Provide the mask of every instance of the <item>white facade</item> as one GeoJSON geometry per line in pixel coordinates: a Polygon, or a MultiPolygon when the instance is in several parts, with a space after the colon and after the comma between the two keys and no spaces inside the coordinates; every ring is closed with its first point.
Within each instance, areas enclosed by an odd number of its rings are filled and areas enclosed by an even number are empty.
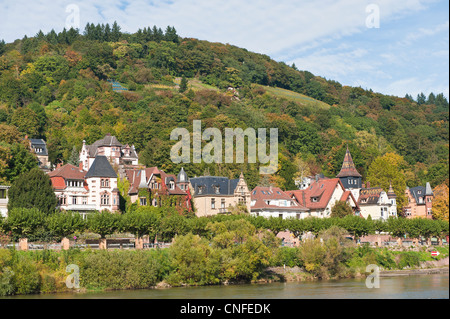
{"type": "Polygon", "coordinates": [[[397,217],[397,207],[395,198],[389,198],[386,192],[382,191],[379,195],[378,199],[376,203],[371,203],[367,204],[363,198],[361,200],[359,204],[361,211],[360,210],[361,216],[367,219],[370,215],[373,220],[386,220],[390,217],[397,217]]]}
{"type": "Polygon", "coordinates": [[[8,209],[7,210],[8,200],[8,192],[9,186],[4,186],[0,185],[0,216],[5,217],[7,217],[8,209]]]}

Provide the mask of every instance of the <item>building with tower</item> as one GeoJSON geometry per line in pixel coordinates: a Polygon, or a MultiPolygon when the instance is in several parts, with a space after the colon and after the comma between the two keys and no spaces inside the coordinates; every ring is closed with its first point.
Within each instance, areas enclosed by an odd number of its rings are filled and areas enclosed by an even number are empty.
{"type": "Polygon", "coordinates": [[[357,170],[355,166],[351,155],[348,146],[345,155],[341,169],[339,173],[336,177],[340,179],[341,182],[345,189],[350,191],[357,201],[359,196],[359,192],[362,187],[362,176],[357,170]]]}
{"type": "Polygon", "coordinates": [[[89,145],[84,141],[80,152],[79,159],[83,166],[82,165],[83,170],[88,171],[97,156],[103,156],[107,158],[112,165],[120,166],[134,166],[138,165],[138,156],[134,147],[135,146],[124,145],[118,141],[118,139],[110,134],[107,134],[103,139],[95,141],[93,144],[89,145]]]}

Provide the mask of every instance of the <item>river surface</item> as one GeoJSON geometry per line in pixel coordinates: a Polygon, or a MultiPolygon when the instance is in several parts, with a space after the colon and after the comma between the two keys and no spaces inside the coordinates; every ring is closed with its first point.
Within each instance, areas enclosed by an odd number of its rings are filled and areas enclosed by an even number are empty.
{"type": "Polygon", "coordinates": [[[366,288],[366,278],[323,281],[316,281],[258,284],[233,285],[180,288],[158,289],[103,292],[77,293],[69,293],[42,295],[14,296],[7,298],[22,299],[121,299],[449,299],[449,273],[443,274],[386,277],[380,277],[380,288],[366,288]]]}

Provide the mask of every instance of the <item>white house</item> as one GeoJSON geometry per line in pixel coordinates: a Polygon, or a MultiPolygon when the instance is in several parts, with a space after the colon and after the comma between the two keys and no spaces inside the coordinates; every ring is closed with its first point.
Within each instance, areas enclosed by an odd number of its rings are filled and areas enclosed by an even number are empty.
{"type": "Polygon", "coordinates": [[[114,212],[119,210],[119,191],[117,187],[117,175],[108,160],[105,156],[97,156],[88,171],[83,170],[81,167],[77,167],[69,164],[62,166],[49,173],[54,191],[59,201],[59,208],[70,211],[76,211],[84,216],[90,212],[106,210],[114,212]]]}
{"type": "Polygon", "coordinates": [[[362,188],[360,191],[360,195],[358,200],[358,204],[360,208],[360,212],[362,217],[366,218],[370,215],[373,220],[386,220],[390,217],[397,217],[397,213],[396,196],[391,186],[387,194],[381,187],[369,188],[362,188]]]}
{"type": "Polygon", "coordinates": [[[275,217],[285,219],[293,218],[296,219],[300,219],[305,218],[308,214],[308,209],[302,206],[279,188],[277,187],[262,187],[258,186],[252,190],[250,207],[252,216],[260,216],[268,218],[271,217],[275,217]]]}
{"type": "Polygon", "coordinates": [[[116,137],[109,134],[107,134],[104,138],[95,142],[91,145],[87,145],[85,140],[80,151],[79,160],[83,166],[82,166],[85,171],[89,170],[89,169],[97,156],[104,156],[114,165],[138,165],[138,156],[134,147],[135,146],[124,145],[120,143],[116,137]]]}
{"type": "Polygon", "coordinates": [[[7,210],[8,200],[8,190],[10,187],[11,186],[6,186],[0,185],[0,216],[5,217],[7,217],[8,209],[7,210]]]}

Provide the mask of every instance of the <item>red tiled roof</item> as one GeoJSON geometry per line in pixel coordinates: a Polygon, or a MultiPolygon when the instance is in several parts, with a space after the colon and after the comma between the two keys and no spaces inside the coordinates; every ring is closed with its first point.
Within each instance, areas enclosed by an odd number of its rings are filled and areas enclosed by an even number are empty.
{"type": "Polygon", "coordinates": [[[338,185],[344,189],[344,188],[338,177],[333,179],[319,179],[318,181],[314,181],[307,189],[303,190],[295,190],[286,192],[290,197],[295,199],[299,204],[307,208],[312,209],[325,209],[327,206],[335,190],[338,185]],[[312,200],[312,198],[316,198],[317,202],[312,200]]]}
{"type": "MultiPolygon", "coordinates": [[[[57,190],[62,190],[66,188],[65,180],[79,180],[84,181],[87,172],[83,170],[76,166],[70,164],[66,164],[65,166],[59,167],[53,171],[49,172],[48,174],[50,178],[52,183],[52,187],[57,190]]],[[[86,184],[84,188],[87,188],[86,184]]]]}
{"type": "Polygon", "coordinates": [[[58,168],[53,171],[48,173],[49,177],[62,177],[65,179],[80,180],[84,180],[85,176],[87,172],[82,170],[81,171],[79,167],[69,164],[67,164],[63,166],[58,168]]]}
{"type": "Polygon", "coordinates": [[[290,196],[277,187],[264,187],[258,186],[252,190],[251,195],[251,200],[256,202],[250,209],[279,209],[288,210],[303,211],[307,211],[308,209],[301,205],[290,197],[290,196]],[[291,206],[284,206],[270,205],[266,202],[271,200],[285,200],[291,202],[291,206]]]}

